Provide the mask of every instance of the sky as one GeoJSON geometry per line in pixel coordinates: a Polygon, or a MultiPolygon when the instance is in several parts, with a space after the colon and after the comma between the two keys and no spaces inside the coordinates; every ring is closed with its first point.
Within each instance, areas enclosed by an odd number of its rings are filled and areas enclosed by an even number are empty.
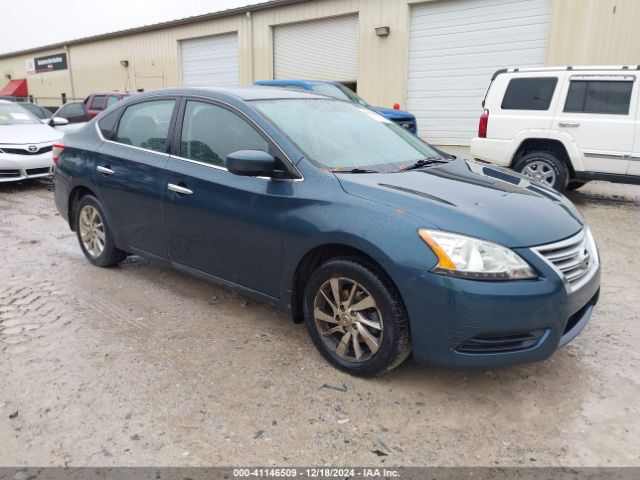
{"type": "Polygon", "coordinates": [[[15,7],[3,9],[0,33],[0,53],[12,52],[109,32],[146,25],[263,2],[264,0],[112,0],[105,1],[85,0],[21,0],[19,9],[14,2],[8,2],[15,7]]]}

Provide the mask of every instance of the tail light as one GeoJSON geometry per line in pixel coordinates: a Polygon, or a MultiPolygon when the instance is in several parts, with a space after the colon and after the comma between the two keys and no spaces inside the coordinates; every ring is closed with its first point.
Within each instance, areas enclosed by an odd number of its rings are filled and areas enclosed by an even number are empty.
{"type": "Polygon", "coordinates": [[[396,110],[400,110],[400,105],[399,103],[395,103],[393,106],[393,109],[396,110]]]}
{"type": "Polygon", "coordinates": [[[62,143],[54,143],[52,147],[52,156],[54,164],[58,164],[59,163],[59,159],[62,153],[64,148],[64,144],[62,143]]]}
{"type": "Polygon", "coordinates": [[[482,138],[486,138],[487,134],[488,123],[489,117],[489,110],[487,109],[486,108],[480,118],[479,122],[478,133],[478,137],[482,138]]]}

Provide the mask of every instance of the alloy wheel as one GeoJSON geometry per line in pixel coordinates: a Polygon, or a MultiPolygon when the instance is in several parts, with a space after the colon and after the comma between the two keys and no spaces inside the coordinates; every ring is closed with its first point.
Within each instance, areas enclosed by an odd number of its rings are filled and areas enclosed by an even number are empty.
{"type": "Polygon", "coordinates": [[[545,184],[549,186],[554,187],[556,180],[556,174],[553,168],[549,163],[539,160],[534,160],[526,165],[522,170],[522,174],[537,181],[545,184]]]}
{"type": "Polygon", "coordinates": [[[92,257],[97,258],[102,254],[105,246],[105,235],[104,224],[100,215],[97,209],[90,205],[85,205],[80,212],[79,217],[79,232],[82,243],[85,249],[92,257]]]}
{"type": "Polygon", "coordinates": [[[372,358],[380,350],[383,334],[383,325],[382,316],[374,298],[361,284],[351,279],[342,277],[333,277],[326,281],[320,288],[316,294],[314,302],[314,313],[315,325],[325,345],[340,358],[353,362],[364,362],[372,358]]]}

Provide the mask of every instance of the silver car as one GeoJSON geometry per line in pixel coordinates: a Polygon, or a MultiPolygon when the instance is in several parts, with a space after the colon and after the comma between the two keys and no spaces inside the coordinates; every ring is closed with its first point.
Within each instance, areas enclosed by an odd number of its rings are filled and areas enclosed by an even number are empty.
{"type": "Polygon", "coordinates": [[[63,133],[44,123],[27,110],[18,104],[6,101],[0,100],[0,182],[8,182],[47,176],[51,174],[53,165],[52,156],[53,144],[62,138],[63,133]]]}

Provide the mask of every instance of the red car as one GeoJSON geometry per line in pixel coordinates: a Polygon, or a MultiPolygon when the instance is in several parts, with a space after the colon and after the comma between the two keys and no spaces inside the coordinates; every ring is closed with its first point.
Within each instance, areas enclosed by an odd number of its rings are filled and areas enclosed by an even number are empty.
{"type": "Polygon", "coordinates": [[[126,97],[130,96],[130,93],[114,92],[110,92],[108,93],[95,93],[88,96],[83,102],[86,106],[88,113],[90,119],[96,116],[104,110],[126,97]]]}

